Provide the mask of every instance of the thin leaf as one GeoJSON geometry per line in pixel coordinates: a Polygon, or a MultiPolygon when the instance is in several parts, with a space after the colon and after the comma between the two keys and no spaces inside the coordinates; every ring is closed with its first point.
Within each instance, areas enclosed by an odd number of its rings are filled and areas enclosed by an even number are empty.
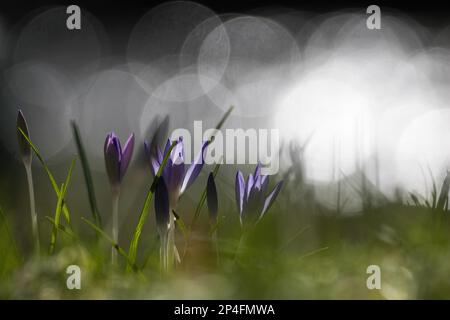
{"type": "Polygon", "coordinates": [[[175,214],[175,222],[179,228],[182,233],[184,238],[186,239],[187,237],[187,230],[186,226],[180,216],[173,210],[172,209],[174,216],[175,214]]]}
{"type": "MultiPolygon", "coordinates": [[[[54,177],[49,168],[45,162],[38,149],[20,127],[18,130],[24,137],[31,147],[44,168],[48,176],[52,186],[57,196],[57,198],[59,198],[61,191],[58,186],[54,177]]],[[[66,219],[70,226],[70,214],[66,204],[63,204],[63,213],[66,219]]]]}
{"type": "Polygon", "coordinates": [[[83,217],[81,217],[81,220],[85,222],[88,225],[101,236],[110,243],[113,248],[123,257],[125,258],[128,264],[132,269],[134,271],[138,271],[137,267],[131,260],[129,256],[119,245],[118,243],[117,243],[107,234],[95,224],[83,217]]]}
{"type": "Polygon", "coordinates": [[[18,255],[18,249],[15,240],[13,236],[9,225],[8,220],[1,206],[0,207],[0,227],[3,225],[5,229],[8,236],[9,240],[13,247],[13,249],[16,255],[18,255]]]}
{"type": "MultiPolygon", "coordinates": [[[[207,193],[207,187],[206,185],[203,191],[199,202],[197,206],[192,220],[187,234],[185,245],[183,253],[183,260],[185,256],[186,256],[188,248],[189,247],[192,233],[192,231],[194,227],[202,209],[206,201],[207,193]]],[[[214,179],[215,179],[218,173],[220,167],[220,163],[217,163],[213,171],[213,175],[214,179]]]]}
{"type": "MultiPolygon", "coordinates": [[[[215,128],[217,131],[220,130],[223,125],[227,119],[230,115],[234,108],[234,106],[230,106],[230,107],[226,112],[218,123],[215,128]]],[[[215,133],[214,131],[210,139],[212,139],[215,133]]]]}
{"type": "Polygon", "coordinates": [[[59,221],[61,210],[62,205],[65,194],[65,192],[66,188],[64,182],[61,186],[62,191],[59,196],[58,199],[55,211],[55,219],[54,217],[55,224],[53,227],[51,237],[51,238],[49,251],[51,255],[54,251],[56,243],[57,233],[57,229],[58,231],[57,225],[59,225],[59,221]]]}
{"type": "Polygon", "coordinates": [[[76,145],[77,149],[81,162],[83,172],[88,195],[91,212],[95,222],[99,226],[101,226],[101,217],[98,209],[93,181],[89,164],[86,154],[78,127],[75,121],[71,121],[72,130],[76,145]]]}
{"type": "MultiPolygon", "coordinates": [[[[145,200],[144,205],[140,213],[139,219],[133,235],[132,241],[131,241],[128,254],[131,262],[131,265],[135,265],[136,258],[137,256],[137,252],[140,236],[142,232],[142,229],[147,218],[148,217],[150,205],[152,201],[156,186],[157,181],[162,174],[164,168],[167,162],[172,150],[177,142],[173,141],[168,151],[165,155],[161,165],[156,175],[153,180],[152,184],[148,192],[145,200]]],[[[127,270],[130,271],[130,269],[127,265],[127,270]]]]}
{"type": "Polygon", "coordinates": [[[46,216],[45,217],[52,225],[57,227],[58,229],[59,230],[63,232],[75,240],[78,240],[78,238],[75,233],[74,233],[69,229],[67,229],[64,225],[60,224],[56,224],[54,219],[52,217],[46,216]]]}
{"type": "Polygon", "coordinates": [[[225,216],[220,216],[218,215],[217,221],[212,225],[209,231],[209,236],[211,237],[219,228],[225,218],[225,216]]]}
{"type": "Polygon", "coordinates": [[[56,243],[58,227],[60,219],[60,216],[65,197],[68,187],[70,183],[74,167],[75,167],[76,162],[76,158],[74,158],[69,169],[65,182],[62,184],[61,188],[61,192],[58,198],[58,199],[55,211],[55,217],[54,219],[55,223],[53,227],[50,244],[50,249],[49,251],[51,255],[54,251],[56,243]]]}

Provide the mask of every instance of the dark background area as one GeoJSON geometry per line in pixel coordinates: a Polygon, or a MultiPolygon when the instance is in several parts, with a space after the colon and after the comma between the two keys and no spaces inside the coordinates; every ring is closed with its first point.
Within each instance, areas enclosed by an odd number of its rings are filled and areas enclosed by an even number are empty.
{"type": "MultiPolygon", "coordinates": [[[[448,23],[450,16],[450,2],[441,0],[421,1],[391,0],[367,1],[344,0],[332,1],[318,0],[320,1],[282,0],[231,0],[227,1],[207,0],[194,1],[204,5],[212,9],[218,13],[231,12],[239,12],[251,10],[261,7],[273,6],[274,7],[286,7],[296,9],[321,13],[354,7],[360,7],[365,8],[370,5],[375,4],[381,7],[387,7],[401,11],[424,23],[433,24],[448,23]]],[[[22,18],[28,12],[44,6],[67,5],[75,4],[87,9],[104,22],[108,24],[121,24],[130,22],[134,22],[148,10],[153,7],[161,3],[168,2],[163,0],[134,0],[120,1],[98,0],[93,1],[83,0],[74,1],[66,0],[49,1],[45,0],[28,1],[24,0],[12,1],[9,0],[0,2],[0,9],[3,16],[12,21],[22,18]]]]}

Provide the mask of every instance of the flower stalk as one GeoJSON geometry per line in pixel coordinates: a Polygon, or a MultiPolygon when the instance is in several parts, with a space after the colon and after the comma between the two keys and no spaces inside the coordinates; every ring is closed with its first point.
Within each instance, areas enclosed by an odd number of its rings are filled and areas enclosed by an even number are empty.
{"type": "Polygon", "coordinates": [[[40,243],[38,226],[38,222],[35,203],[35,197],[33,180],[32,169],[32,151],[30,146],[27,141],[22,132],[28,137],[30,137],[27,123],[23,113],[21,110],[18,110],[16,125],[18,132],[18,142],[20,154],[23,163],[25,168],[28,186],[30,206],[30,211],[32,226],[32,232],[35,243],[35,250],[38,255],[40,252],[40,243]]]}
{"type": "MultiPolygon", "coordinates": [[[[119,234],[119,219],[118,214],[121,183],[131,161],[134,147],[134,134],[131,134],[125,144],[123,149],[122,149],[119,138],[112,132],[107,135],[105,142],[104,151],[105,165],[111,188],[112,194],[112,233],[114,242],[118,244],[119,234]]],[[[111,254],[112,260],[112,264],[117,264],[117,252],[113,249],[111,254]]]]}

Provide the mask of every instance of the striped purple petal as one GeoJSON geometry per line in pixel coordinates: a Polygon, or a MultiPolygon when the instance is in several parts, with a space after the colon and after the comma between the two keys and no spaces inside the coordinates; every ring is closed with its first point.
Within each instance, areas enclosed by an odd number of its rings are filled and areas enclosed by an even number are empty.
{"type": "Polygon", "coordinates": [[[270,194],[269,194],[265,200],[262,212],[261,213],[260,217],[261,219],[268,210],[269,210],[279,193],[282,187],[283,183],[283,181],[280,181],[274,188],[270,194]]]}
{"type": "Polygon", "coordinates": [[[129,137],[125,144],[123,149],[122,150],[121,158],[120,163],[120,180],[122,180],[128,168],[131,161],[132,156],[134,147],[135,138],[133,132],[129,137]]]}
{"type": "Polygon", "coordinates": [[[105,145],[104,154],[106,170],[111,184],[115,185],[120,183],[120,172],[121,150],[120,143],[118,139],[114,134],[115,133],[111,133],[107,135],[105,145]]]}
{"type": "Polygon", "coordinates": [[[257,181],[261,174],[261,165],[258,161],[258,163],[255,169],[254,176],[254,180],[257,181]]]}
{"type": "Polygon", "coordinates": [[[239,214],[241,217],[243,210],[243,206],[245,187],[245,181],[242,172],[238,170],[237,175],[236,173],[235,190],[236,202],[238,209],[239,214]]]}
{"type": "Polygon", "coordinates": [[[194,161],[190,166],[187,171],[182,184],[180,194],[184,193],[184,192],[195,180],[198,176],[202,169],[204,164],[204,158],[206,149],[209,143],[209,141],[204,141],[201,150],[197,156],[196,157],[194,161]]]}
{"type": "Polygon", "coordinates": [[[257,222],[260,216],[261,211],[264,205],[264,195],[256,188],[252,188],[249,195],[248,200],[245,206],[242,217],[242,223],[251,225],[257,222]]]}
{"type": "Polygon", "coordinates": [[[252,174],[249,174],[246,185],[246,198],[244,199],[248,199],[249,195],[250,195],[250,191],[251,191],[254,185],[254,178],[252,174]]]}
{"type": "Polygon", "coordinates": [[[179,164],[183,163],[184,165],[184,147],[182,137],[180,137],[177,142],[172,151],[170,157],[171,158],[173,163],[175,164],[179,164]]]}
{"type": "Polygon", "coordinates": [[[163,154],[163,157],[166,155],[171,145],[171,143],[170,139],[168,139],[165,146],[163,154]]]}
{"type": "Polygon", "coordinates": [[[183,180],[185,173],[185,164],[183,163],[177,164],[173,164],[170,158],[164,171],[166,171],[165,176],[167,177],[166,182],[167,180],[167,186],[169,193],[171,199],[170,200],[172,207],[176,207],[176,204],[181,193],[180,191],[183,180]]]}

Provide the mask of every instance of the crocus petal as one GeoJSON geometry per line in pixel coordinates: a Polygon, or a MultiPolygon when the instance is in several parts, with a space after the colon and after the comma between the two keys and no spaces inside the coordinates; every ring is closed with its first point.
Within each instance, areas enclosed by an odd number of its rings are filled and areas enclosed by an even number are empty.
{"type": "Polygon", "coordinates": [[[166,233],[168,228],[170,216],[169,215],[169,196],[168,192],[164,178],[160,177],[158,180],[155,191],[155,199],[154,203],[157,229],[161,236],[166,233]]]}
{"type": "Polygon", "coordinates": [[[120,144],[117,138],[115,138],[111,135],[107,135],[107,141],[105,145],[105,155],[104,153],[106,170],[111,184],[114,185],[120,183],[120,161],[121,155],[120,144]]]}
{"type": "Polygon", "coordinates": [[[254,188],[255,188],[260,191],[261,189],[261,184],[263,176],[259,175],[253,179],[255,180],[254,183],[254,188]]]}
{"type": "Polygon", "coordinates": [[[173,149],[170,156],[174,164],[179,164],[184,163],[184,147],[182,137],[180,137],[176,145],[173,149]]]}
{"type": "Polygon", "coordinates": [[[122,153],[120,165],[120,180],[122,180],[131,161],[132,156],[134,147],[134,143],[135,139],[134,138],[134,134],[131,134],[126,142],[122,151],[122,153]]]}
{"type": "Polygon", "coordinates": [[[217,191],[213,173],[211,172],[208,177],[207,186],[207,204],[211,220],[216,220],[217,218],[218,206],[218,202],[217,191]]]}
{"type": "Polygon", "coordinates": [[[180,193],[182,194],[195,180],[198,176],[204,164],[204,158],[207,145],[208,147],[209,141],[204,141],[201,150],[187,171],[185,176],[183,182],[180,193]]]}
{"type": "MultiPolygon", "coordinates": [[[[18,129],[17,131],[18,137],[19,151],[24,163],[29,164],[31,164],[32,159],[32,155],[31,148],[28,142],[23,135],[18,129]]],[[[27,123],[23,114],[21,110],[18,110],[18,112],[16,124],[17,128],[19,128],[25,133],[27,137],[30,137],[28,128],[27,123]]]]}
{"type": "Polygon", "coordinates": [[[244,224],[249,224],[251,225],[257,222],[264,204],[264,195],[260,191],[260,190],[256,188],[252,188],[249,195],[248,200],[245,206],[242,216],[242,220],[244,224]]]}
{"type": "Polygon", "coordinates": [[[258,161],[258,163],[255,169],[254,176],[254,180],[257,181],[261,174],[261,165],[258,161]]]}
{"type": "Polygon", "coordinates": [[[246,187],[246,197],[247,201],[250,194],[250,192],[254,185],[254,178],[252,174],[249,174],[249,176],[247,180],[246,187]]]}
{"type": "Polygon", "coordinates": [[[185,172],[185,164],[183,163],[177,164],[173,164],[171,159],[170,159],[167,166],[168,172],[169,173],[165,175],[168,177],[168,181],[167,185],[170,197],[170,200],[172,208],[175,208],[181,193],[180,191],[185,172]]]}
{"type": "Polygon", "coordinates": [[[263,194],[266,194],[267,189],[269,181],[269,176],[259,176],[261,177],[260,182],[260,189],[263,194]]]}
{"type": "Polygon", "coordinates": [[[153,145],[148,142],[149,141],[144,141],[145,154],[149,160],[150,164],[150,168],[152,172],[153,176],[156,176],[162,161],[162,154],[160,149],[157,145],[153,145]]]}
{"type": "Polygon", "coordinates": [[[160,164],[155,158],[151,158],[151,169],[153,176],[157,176],[156,175],[159,169],[160,165],[160,164]]]}
{"type": "Polygon", "coordinates": [[[170,139],[168,139],[165,146],[163,154],[163,157],[166,155],[171,145],[171,143],[170,139]]]}
{"type": "Polygon", "coordinates": [[[238,208],[239,215],[241,216],[243,211],[243,203],[244,197],[245,181],[243,175],[241,171],[238,171],[236,175],[235,188],[236,203],[238,208]]]}
{"type": "Polygon", "coordinates": [[[260,218],[262,218],[264,215],[269,209],[275,200],[279,193],[282,187],[283,183],[283,181],[280,181],[274,188],[270,194],[269,194],[265,200],[263,210],[262,210],[260,218]]]}

